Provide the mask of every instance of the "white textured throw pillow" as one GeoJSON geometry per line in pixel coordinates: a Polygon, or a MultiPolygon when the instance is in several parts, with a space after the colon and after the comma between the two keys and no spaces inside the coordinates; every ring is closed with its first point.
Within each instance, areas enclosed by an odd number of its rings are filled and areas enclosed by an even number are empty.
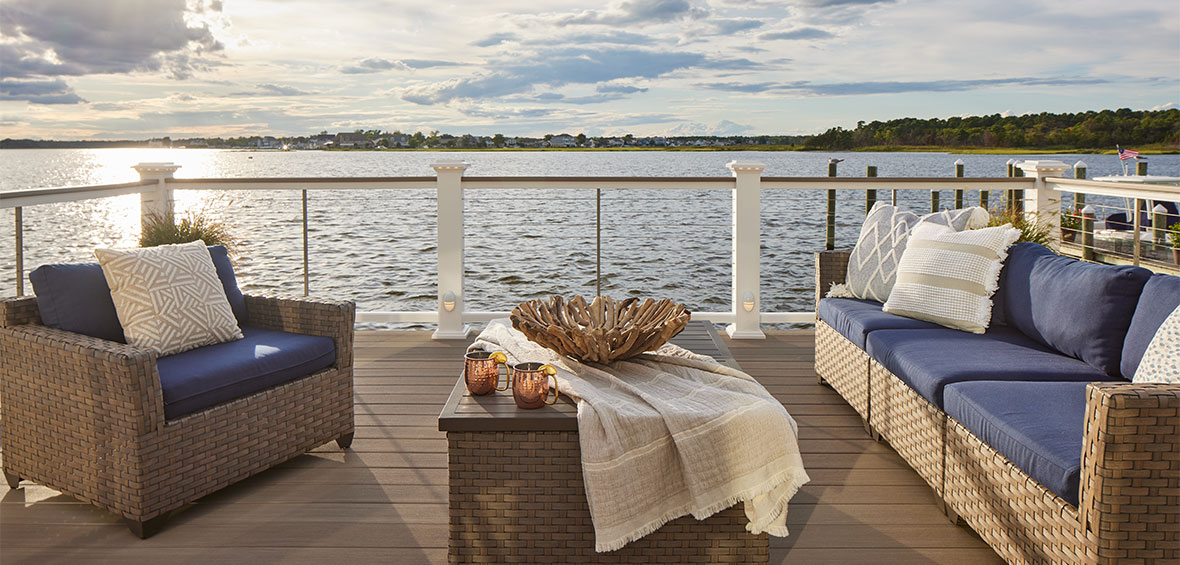
{"type": "Polygon", "coordinates": [[[899,315],[929,321],[948,327],[979,334],[986,332],[991,317],[992,297],[998,286],[999,275],[1009,248],[1020,237],[1020,231],[1009,225],[957,232],[948,227],[924,222],[913,230],[898,266],[897,280],[882,310],[899,315]]]}
{"type": "Polygon", "coordinates": [[[947,226],[956,231],[985,226],[989,216],[985,209],[976,207],[942,211],[920,217],[913,213],[882,202],[877,202],[867,216],[849,261],[845,285],[827,296],[832,297],[842,296],[868,299],[883,302],[889,297],[896,276],[898,263],[906,247],[906,242],[912,229],[920,223],[928,222],[947,226]]]}
{"type": "Polygon", "coordinates": [[[95,253],[111,291],[117,314],[129,344],[154,350],[161,356],[182,352],[206,345],[241,339],[243,335],[236,321],[205,244],[198,241],[193,243],[133,249],[96,249],[95,253]]]}
{"type": "Polygon", "coordinates": [[[1180,384],[1180,305],[1165,319],[1149,344],[1132,379],[1133,383],[1157,383],[1180,384]]]}

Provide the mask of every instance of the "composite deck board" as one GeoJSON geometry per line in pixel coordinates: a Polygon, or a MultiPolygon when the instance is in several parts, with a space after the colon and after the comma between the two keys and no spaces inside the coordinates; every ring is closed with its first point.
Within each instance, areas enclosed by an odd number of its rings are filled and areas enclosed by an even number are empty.
{"type": "MultiPolygon", "coordinates": [[[[0,563],[113,561],[123,563],[180,562],[355,562],[440,563],[446,560],[447,529],[446,440],[436,427],[438,415],[459,374],[464,342],[431,341],[429,331],[411,332],[358,332],[355,346],[357,437],[351,450],[343,452],[330,443],[260,475],[206,497],[175,514],[162,532],[145,541],[133,537],[114,515],[30,482],[13,491],[0,484],[0,563]]],[[[940,512],[935,495],[889,446],[869,440],[853,410],[830,389],[816,384],[812,364],[813,334],[807,330],[769,333],[767,340],[725,341],[733,358],[782,402],[799,424],[800,446],[812,480],[792,501],[788,521],[792,536],[771,539],[771,563],[999,563],[998,557],[968,529],[950,524],[940,512]]],[[[508,395],[489,404],[492,411],[513,410],[508,395]]]]}

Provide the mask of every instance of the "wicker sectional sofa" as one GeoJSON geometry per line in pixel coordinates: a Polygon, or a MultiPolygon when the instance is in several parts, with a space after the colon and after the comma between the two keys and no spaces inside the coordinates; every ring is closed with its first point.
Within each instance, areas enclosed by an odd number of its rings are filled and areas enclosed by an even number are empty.
{"type": "Polygon", "coordinates": [[[949,518],[965,520],[1000,556],[1012,563],[1180,562],[1180,386],[1129,382],[1152,334],[1180,301],[1180,278],[1150,273],[1139,268],[1089,265],[1059,256],[1031,243],[1012,247],[995,300],[992,327],[980,336],[884,313],[879,303],[821,296],[833,282],[844,282],[849,251],[817,252],[816,372],[864,418],[870,434],[886,439],[943,500],[949,518]]]}
{"type": "MultiPolygon", "coordinates": [[[[0,298],[0,410],[2,417],[3,474],[11,489],[23,479],[64,492],[122,516],[134,534],[146,538],[159,529],[168,512],[335,439],[343,449],[351,443],[354,430],[352,348],[355,305],[347,301],[252,296],[239,293],[231,300],[245,336],[242,340],[204,347],[167,357],[114,340],[44,325],[42,316],[52,303],[39,304],[38,297],[0,298]]],[[[65,265],[57,281],[63,284],[103,283],[96,264],[65,265]]],[[[76,287],[61,295],[68,299],[54,315],[78,315],[77,309],[94,308],[94,297],[76,287]]],[[[88,323],[114,312],[106,310],[82,320],[88,323]]]]}

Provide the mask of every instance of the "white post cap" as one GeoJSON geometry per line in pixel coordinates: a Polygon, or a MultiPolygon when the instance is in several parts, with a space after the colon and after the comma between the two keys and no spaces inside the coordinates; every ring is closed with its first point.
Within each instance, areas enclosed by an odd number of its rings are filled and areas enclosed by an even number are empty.
{"type": "Polygon", "coordinates": [[[1086,168],[1088,167],[1086,163],[1082,160],[1078,160],[1073,166],[1075,169],[1082,168],[1086,168]]]}
{"type": "Polygon", "coordinates": [[[466,162],[458,160],[451,160],[447,161],[446,160],[433,163],[430,166],[436,171],[455,171],[453,170],[463,171],[471,165],[466,162]]]}
{"type": "Polygon", "coordinates": [[[1162,214],[1167,213],[1168,210],[1161,204],[1157,204],[1153,207],[1152,212],[1156,214],[1162,214]]]}
{"type": "Polygon", "coordinates": [[[764,163],[745,161],[739,161],[735,160],[727,163],[726,167],[736,174],[740,171],[743,172],[762,172],[766,167],[764,163]]]}
{"type": "Polygon", "coordinates": [[[1095,209],[1090,205],[1086,205],[1081,211],[1082,214],[1091,216],[1095,214],[1095,209]]]}
{"type": "Polygon", "coordinates": [[[956,162],[955,160],[954,165],[958,166],[959,165],[964,165],[964,161],[963,163],[962,159],[956,159],[956,162]]]}

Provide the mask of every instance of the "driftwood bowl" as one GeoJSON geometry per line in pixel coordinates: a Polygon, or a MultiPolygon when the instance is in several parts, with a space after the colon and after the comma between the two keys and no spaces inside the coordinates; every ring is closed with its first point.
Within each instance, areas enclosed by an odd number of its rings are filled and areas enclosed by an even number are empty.
{"type": "Polygon", "coordinates": [[[532,341],[567,356],[586,362],[608,363],[657,349],[684,329],[692,314],[683,306],[666,299],[661,300],[629,298],[618,302],[606,296],[597,297],[589,305],[581,295],[567,302],[561,296],[553,296],[545,300],[534,300],[523,303],[514,308],[510,317],[512,326],[532,341]]]}

